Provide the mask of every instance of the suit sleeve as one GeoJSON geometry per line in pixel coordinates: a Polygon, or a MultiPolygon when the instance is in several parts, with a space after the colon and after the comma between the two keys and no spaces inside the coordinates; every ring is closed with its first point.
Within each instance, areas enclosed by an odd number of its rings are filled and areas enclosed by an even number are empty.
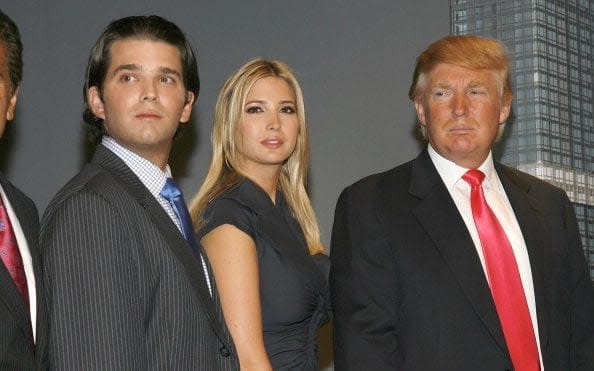
{"type": "Polygon", "coordinates": [[[124,216],[119,214],[116,208],[99,195],[91,193],[78,193],[59,204],[43,223],[40,241],[43,252],[43,264],[46,297],[48,304],[50,335],[49,340],[49,359],[51,369],[62,370],[139,370],[146,369],[142,332],[142,318],[138,280],[138,261],[129,242],[129,231],[126,230],[124,216]]]}
{"type": "Polygon", "coordinates": [[[569,258],[569,269],[572,276],[572,280],[570,288],[570,311],[571,335],[569,347],[570,353],[571,370],[592,370],[594,363],[594,289],[584,257],[579,230],[577,224],[573,207],[566,196],[565,209],[565,228],[567,235],[567,243],[569,258]]]}
{"type": "Polygon", "coordinates": [[[393,370],[398,368],[400,358],[396,330],[397,317],[396,286],[392,253],[381,232],[378,228],[377,217],[362,197],[354,199],[348,188],[341,194],[336,207],[331,246],[331,271],[330,275],[331,293],[334,317],[334,353],[336,370],[393,370]]]}

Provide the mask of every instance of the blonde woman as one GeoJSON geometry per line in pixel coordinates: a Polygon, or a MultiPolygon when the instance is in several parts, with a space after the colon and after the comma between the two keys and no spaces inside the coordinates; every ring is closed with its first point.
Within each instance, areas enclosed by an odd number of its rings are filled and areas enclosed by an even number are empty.
{"type": "Polygon", "coordinates": [[[315,334],[318,327],[328,320],[329,303],[327,279],[328,259],[323,253],[317,221],[306,191],[306,181],[309,162],[309,145],[302,92],[293,72],[283,62],[255,59],[243,66],[228,79],[220,92],[216,106],[212,138],[213,152],[208,174],[199,192],[192,202],[191,210],[198,236],[211,264],[222,305],[224,316],[236,346],[242,370],[318,370],[315,334]]]}

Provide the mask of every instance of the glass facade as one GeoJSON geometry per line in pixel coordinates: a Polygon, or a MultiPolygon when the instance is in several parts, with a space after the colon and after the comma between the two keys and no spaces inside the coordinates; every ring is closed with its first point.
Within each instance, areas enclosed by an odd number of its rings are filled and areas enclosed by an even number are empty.
{"type": "Polygon", "coordinates": [[[591,276],[594,281],[594,145],[593,96],[594,2],[590,0],[451,0],[451,34],[474,34],[497,38],[506,45],[511,62],[514,91],[513,113],[503,139],[495,148],[496,157],[505,163],[550,182],[564,189],[574,204],[586,257],[590,267],[591,276]]]}

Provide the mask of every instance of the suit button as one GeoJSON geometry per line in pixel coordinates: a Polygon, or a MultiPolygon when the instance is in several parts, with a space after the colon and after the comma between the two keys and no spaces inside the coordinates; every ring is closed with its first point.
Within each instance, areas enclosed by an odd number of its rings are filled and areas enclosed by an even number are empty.
{"type": "Polygon", "coordinates": [[[219,354],[224,357],[228,357],[230,356],[230,352],[226,346],[222,346],[219,350],[219,354]]]}

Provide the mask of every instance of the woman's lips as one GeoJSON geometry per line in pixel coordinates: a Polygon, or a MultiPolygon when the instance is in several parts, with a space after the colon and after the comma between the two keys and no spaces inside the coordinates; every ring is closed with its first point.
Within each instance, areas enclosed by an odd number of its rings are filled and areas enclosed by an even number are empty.
{"type": "Polygon", "coordinates": [[[281,145],[282,147],[283,141],[279,138],[268,138],[262,141],[261,140],[261,144],[269,148],[275,149],[273,148],[279,148],[281,145]]]}

